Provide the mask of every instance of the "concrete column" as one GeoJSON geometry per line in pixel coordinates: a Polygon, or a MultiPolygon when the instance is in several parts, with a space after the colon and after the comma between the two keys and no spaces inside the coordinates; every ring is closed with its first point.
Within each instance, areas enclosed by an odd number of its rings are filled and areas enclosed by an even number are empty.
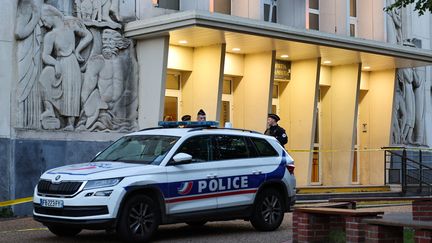
{"type": "MultiPolygon", "coordinates": [[[[369,114],[370,124],[368,124],[369,142],[369,148],[380,148],[384,146],[389,146],[390,142],[390,138],[392,114],[393,100],[394,95],[395,73],[395,69],[391,69],[387,70],[370,72],[369,79],[369,90],[366,96],[369,104],[369,114]]],[[[370,152],[370,159],[368,167],[369,180],[369,184],[376,185],[384,185],[384,179],[383,152],[379,151],[377,152],[370,152]]]]}
{"type": "Polygon", "coordinates": [[[162,120],[164,105],[165,89],[165,85],[167,64],[169,44],[169,36],[164,36],[151,39],[138,40],[137,47],[137,54],[139,66],[139,82],[138,93],[139,97],[138,120],[139,129],[157,126],[158,121],[162,120]]]}
{"type": "Polygon", "coordinates": [[[195,120],[197,112],[202,109],[207,113],[207,120],[216,120],[219,118],[222,93],[223,72],[225,53],[225,44],[194,48],[193,57],[193,70],[188,78],[184,82],[182,87],[183,113],[191,115],[193,120],[195,120]]]}
{"type": "Polygon", "coordinates": [[[356,128],[357,106],[358,95],[360,86],[360,73],[361,69],[359,64],[353,64],[351,65],[344,65],[332,67],[331,74],[331,86],[326,90],[322,90],[321,97],[321,135],[320,140],[321,150],[331,150],[331,152],[322,152],[320,157],[323,174],[322,175],[322,181],[324,185],[347,185],[351,184],[352,167],[354,142],[354,132],[356,128]]]}
{"type": "Polygon", "coordinates": [[[235,103],[234,108],[234,112],[236,116],[235,121],[235,127],[242,128],[264,132],[266,128],[266,121],[267,115],[271,107],[271,87],[273,83],[275,52],[264,52],[262,53],[247,54],[244,58],[244,75],[242,79],[235,88],[234,97],[235,103]]]}
{"type": "MultiPolygon", "coordinates": [[[[313,148],[313,132],[316,103],[316,97],[319,78],[319,73],[320,59],[309,59],[311,60],[294,61],[291,65],[291,79],[285,88],[280,89],[280,96],[279,100],[281,121],[278,123],[286,129],[288,137],[288,143],[285,148],[296,150],[297,149],[308,150],[313,148]]],[[[296,174],[301,175],[296,177],[298,185],[307,185],[310,183],[311,165],[311,153],[303,152],[290,152],[296,163],[296,174]]]]}
{"type": "Polygon", "coordinates": [[[0,27],[0,78],[1,87],[0,92],[0,137],[10,137],[11,119],[11,111],[14,88],[14,81],[16,78],[16,59],[14,31],[16,14],[17,0],[7,1],[2,3],[2,7],[0,9],[0,21],[2,24],[0,27]]]}
{"type": "Polygon", "coordinates": [[[12,150],[11,129],[13,120],[11,116],[12,107],[17,103],[13,100],[15,96],[15,83],[17,79],[16,58],[16,44],[14,34],[16,14],[17,0],[12,0],[8,1],[3,1],[0,10],[0,37],[0,82],[1,86],[0,93],[0,169],[1,173],[0,180],[0,201],[8,200],[14,198],[15,183],[13,175],[15,167],[11,154],[12,150]]]}

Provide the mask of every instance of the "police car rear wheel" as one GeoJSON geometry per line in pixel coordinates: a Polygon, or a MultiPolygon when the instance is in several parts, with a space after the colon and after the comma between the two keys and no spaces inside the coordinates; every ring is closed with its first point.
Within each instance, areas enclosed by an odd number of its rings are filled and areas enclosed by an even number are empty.
{"type": "Polygon", "coordinates": [[[281,194],[277,191],[272,189],[268,189],[258,194],[254,207],[254,210],[251,219],[251,223],[257,230],[264,231],[270,231],[274,230],[278,228],[282,222],[284,217],[284,206],[281,194]]]}
{"type": "Polygon", "coordinates": [[[81,229],[79,228],[71,228],[70,226],[56,225],[49,225],[47,226],[49,230],[49,231],[58,236],[63,237],[72,237],[76,235],[81,232],[81,229]]]}
{"type": "Polygon", "coordinates": [[[125,204],[123,208],[121,216],[119,221],[117,230],[121,238],[128,242],[144,242],[149,240],[152,235],[158,227],[160,222],[160,212],[156,205],[152,199],[146,196],[141,195],[137,195],[129,199],[125,204]]]}

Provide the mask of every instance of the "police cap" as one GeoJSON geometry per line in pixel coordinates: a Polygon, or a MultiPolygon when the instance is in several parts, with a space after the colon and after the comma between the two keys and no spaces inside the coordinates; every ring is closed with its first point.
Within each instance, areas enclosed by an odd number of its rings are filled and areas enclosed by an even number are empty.
{"type": "Polygon", "coordinates": [[[275,120],[275,121],[279,121],[280,119],[280,117],[278,115],[274,114],[268,114],[268,118],[271,118],[275,120]]]}

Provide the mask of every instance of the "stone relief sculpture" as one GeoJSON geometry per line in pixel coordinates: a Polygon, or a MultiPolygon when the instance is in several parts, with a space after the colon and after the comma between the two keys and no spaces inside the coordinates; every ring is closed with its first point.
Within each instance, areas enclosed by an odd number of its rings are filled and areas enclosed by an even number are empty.
{"type": "Polygon", "coordinates": [[[119,0],[74,0],[77,7],[77,14],[78,18],[81,18],[87,20],[95,20],[100,22],[103,21],[112,22],[116,22],[120,21],[119,8],[119,0]],[[116,21],[113,20],[111,16],[113,16],[116,21]]]}
{"type": "Polygon", "coordinates": [[[54,6],[70,4],[72,0],[52,1],[46,3],[42,0],[19,0],[17,13],[17,25],[15,31],[18,47],[18,74],[20,78],[17,84],[18,127],[34,129],[96,131],[129,131],[137,129],[137,94],[138,76],[136,55],[132,41],[123,37],[120,31],[119,0],[75,0],[73,8],[77,10],[76,16],[65,15],[54,6]]]}
{"type": "Polygon", "coordinates": [[[404,85],[404,98],[406,109],[406,121],[405,126],[401,128],[402,136],[402,140],[401,138],[402,143],[407,144],[413,144],[413,131],[415,123],[415,99],[414,92],[413,88],[414,76],[413,72],[411,68],[404,69],[400,69],[397,71],[401,73],[400,77],[404,85]]]}
{"type": "Polygon", "coordinates": [[[42,36],[41,31],[41,27],[39,23],[43,1],[44,0],[20,0],[18,3],[18,8],[16,21],[15,36],[18,41],[17,50],[18,69],[17,98],[18,104],[17,121],[19,127],[23,127],[36,129],[40,128],[40,119],[41,105],[39,89],[37,81],[42,68],[41,59],[41,42],[42,36]]]}
{"type": "Polygon", "coordinates": [[[413,83],[415,100],[415,117],[414,138],[414,143],[417,145],[426,145],[425,131],[426,109],[426,85],[425,70],[424,66],[423,68],[413,68],[414,79],[413,83]]]}
{"type": "MultiPolygon", "coordinates": [[[[426,95],[427,91],[425,70],[417,68],[407,68],[403,69],[397,69],[395,84],[396,86],[393,111],[392,132],[392,144],[400,144],[418,146],[423,146],[427,145],[426,130],[426,95]]],[[[387,13],[387,42],[412,47],[416,47],[412,39],[403,39],[402,18],[401,9],[395,9],[387,13]]],[[[386,0],[387,6],[395,2],[394,0],[386,0]]]]}
{"type": "Polygon", "coordinates": [[[126,114],[122,114],[125,107],[124,105],[119,105],[123,99],[130,96],[123,96],[126,91],[132,92],[127,86],[132,81],[124,74],[129,73],[127,64],[131,64],[130,55],[122,55],[130,45],[130,40],[123,38],[119,32],[109,29],[105,29],[102,34],[102,54],[93,56],[89,60],[86,71],[84,75],[84,81],[81,96],[81,101],[83,106],[83,110],[81,116],[81,128],[84,126],[91,131],[96,129],[105,130],[105,129],[116,130],[120,127],[127,127],[131,126],[125,119],[126,114]]]}
{"type": "MultiPolygon", "coordinates": [[[[42,72],[41,81],[44,85],[45,91],[50,90],[49,87],[60,89],[56,92],[49,92],[44,94],[51,94],[58,93],[62,95],[51,102],[44,100],[45,106],[55,105],[61,116],[66,117],[66,123],[65,130],[74,130],[75,119],[79,117],[80,109],[81,75],[81,70],[78,62],[85,62],[80,53],[90,42],[92,38],[88,31],[78,28],[71,28],[65,25],[62,14],[55,8],[49,5],[44,5],[42,12],[42,21],[45,26],[52,30],[45,35],[42,57],[43,62],[47,65],[42,72]],[[76,40],[75,35],[82,37],[77,47],[75,47],[76,40]],[[46,81],[52,81],[48,85],[46,81]]],[[[52,128],[44,123],[46,118],[53,118],[52,109],[48,108],[42,115],[42,125],[46,128],[52,128]]]]}
{"type": "MultiPolygon", "coordinates": [[[[387,42],[395,44],[402,44],[403,40],[402,31],[402,24],[401,9],[394,9],[391,11],[387,12],[388,16],[387,21],[387,42]]],[[[387,6],[391,5],[396,1],[394,0],[387,0],[387,6]]]]}

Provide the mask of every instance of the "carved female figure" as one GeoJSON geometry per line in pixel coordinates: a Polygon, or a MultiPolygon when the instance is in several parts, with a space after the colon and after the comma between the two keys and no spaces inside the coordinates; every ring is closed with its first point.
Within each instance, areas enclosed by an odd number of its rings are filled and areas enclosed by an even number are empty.
{"type": "Polygon", "coordinates": [[[18,72],[17,97],[19,110],[18,113],[18,124],[20,127],[33,128],[40,128],[40,123],[41,103],[37,81],[42,67],[41,60],[41,27],[39,24],[43,0],[20,0],[18,4],[15,33],[15,36],[18,41],[18,49],[17,53],[18,65],[18,72]]]}
{"type": "Polygon", "coordinates": [[[49,5],[44,5],[42,12],[42,20],[45,26],[52,30],[45,35],[44,40],[44,45],[42,57],[45,64],[54,68],[55,73],[56,83],[61,83],[62,96],[58,105],[59,113],[68,120],[64,130],[74,130],[75,119],[80,115],[80,97],[82,81],[80,67],[78,61],[83,62],[84,60],[79,53],[90,43],[91,39],[90,33],[79,28],[70,29],[63,23],[63,15],[55,8],[49,5]],[[75,35],[83,37],[75,49],[76,40],[75,35]]]}

